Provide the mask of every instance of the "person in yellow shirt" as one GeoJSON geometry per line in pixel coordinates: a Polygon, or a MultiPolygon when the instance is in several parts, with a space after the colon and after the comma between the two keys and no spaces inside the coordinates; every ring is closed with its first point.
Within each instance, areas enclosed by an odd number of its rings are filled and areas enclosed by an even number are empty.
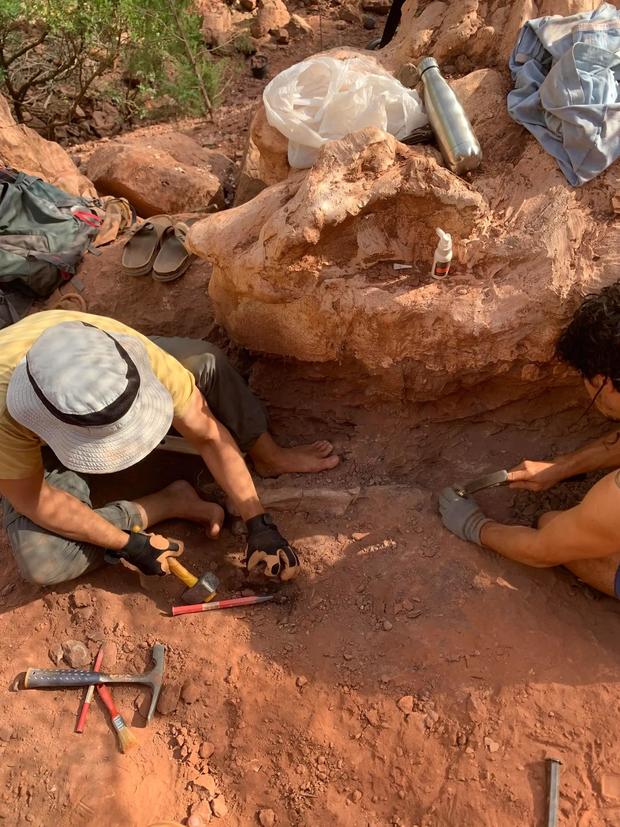
{"type": "Polygon", "coordinates": [[[219,505],[204,502],[187,482],[179,481],[157,493],[131,501],[118,501],[93,510],[85,474],[110,474],[137,464],[160,444],[172,426],[194,447],[247,524],[246,564],[249,570],[260,568],[268,576],[287,580],[298,574],[299,557],[263,509],[242,453],[248,453],[259,473],[318,472],[339,463],[328,441],[287,449],[277,445],[270,435],[263,407],[219,350],[201,340],[150,338],[112,319],[77,312],[46,311],[26,318],[0,332],[0,488],[4,509],[4,525],[22,577],[40,585],[51,585],[72,579],[110,560],[123,559],[147,575],[168,574],[167,557],[180,555],[181,547],[166,538],[145,533],[146,529],[170,518],[182,518],[208,525],[214,538],[219,533],[224,514],[219,505]],[[52,462],[44,464],[43,447],[51,448],[52,462]]]}

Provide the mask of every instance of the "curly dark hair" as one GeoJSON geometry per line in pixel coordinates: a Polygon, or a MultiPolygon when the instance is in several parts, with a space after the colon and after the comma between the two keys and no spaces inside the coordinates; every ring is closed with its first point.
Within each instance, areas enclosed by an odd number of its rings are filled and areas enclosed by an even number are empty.
{"type": "Polygon", "coordinates": [[[588,295],[576,311],[571,321],[558,340],[556,347],[556,355],[563,361],[576,369],[585,379],[592,380],[597,374],[609,379],[616,390],[620,391],[620,281],[606,287],[598,293],[588,295]]]}

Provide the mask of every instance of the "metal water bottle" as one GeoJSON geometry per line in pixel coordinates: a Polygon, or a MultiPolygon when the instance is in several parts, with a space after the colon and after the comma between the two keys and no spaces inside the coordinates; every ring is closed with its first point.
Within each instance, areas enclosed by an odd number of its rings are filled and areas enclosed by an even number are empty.
{"type": "Polygon", "coordinates": [[[482,160],[482,151],[469,120],[457,96],[441,74],[436,59],[429,57],[423,57],[417,67],[424,86],[424,102],[428,117],[436,137],[440,150],[448,168],[456,174],[461,175],[478,168],[482,160]]]}

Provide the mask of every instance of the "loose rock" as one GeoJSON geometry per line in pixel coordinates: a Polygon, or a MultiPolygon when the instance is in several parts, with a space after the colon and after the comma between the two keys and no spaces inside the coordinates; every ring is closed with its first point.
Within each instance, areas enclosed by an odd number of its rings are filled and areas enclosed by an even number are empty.
{"type": "Polygon", "coordinates": [[[0,725],[0,741],[7,742],[11,739],[13,732],[12,728],[5,724],[0,725]]]}
{"type": "Polygon", "coordinates": [[[355,7],[351,6],[345,5],[338,12],[338,16],[339,20],[349,23],[357,24],[361,23],[361,15],[359,11],[355,7]]]}
{"type": "Polygon", "coordinates": [[[351,799],[354,803],[358,803],[362,798],[362,792],[359,790],[355,790],[351,795],[351,799]]]}
{"type": "Polygon", "coordinates": [[[194,703],[199,698],[201,690],[201,686],[195,681],[188,679],[183,685],[181,692],[181,697],[184,702],[188,704],[194,703]]]}
{"type": "Polygon", "coordinates": [[[312,36],[314,35],[314,31],[312,27],[304,18],[296,14],[292,14],[288,28],[294,33],[303,34],[312,36]]]}
{"type": "Polygon", "coordinates": [[[371,709],[365,712],[365,717],[368,722],[371,726],[376,727],[380,726],[381,721],[378,713],[375,709],[371,709]]]}
{"type": "Polygon", "coordinates": [[[368,14],[362,14],[362,24],[366,30],[371,30],[375,29],[377,24],[375,19],[372,15],[368,14]]]}
{"type": "Polygon", "coordinates": [[[175,711],[180,700],[181,688],[178,683],[170,683],[163,686],[157,705],[158,712],[163,715],[168,715],[175,711]]]}
{"type": "Polygon", "coordinates": [[[298,676],[296,680],[296,684],[298,688],[302,688],[308,683],[308,679],[306,677],[302,676],[298,676]]]}
{"type": "Polygon", "coordinates": [[[404,713],[408,715],[413,713],[414,705],[414,698],[411,694],[400,698],[397,704],[398,708],[404,713]]]}
{"type": "Polygon", "coordinates": [[[201,32],[203,41],[207,46],[215,48],[222,46],[230,39],[232,26],[232,15],[226,4],[221,2],[221,0],[201,0],[200,4],[200,9],[202,16],[202,25],[201,32]]]}
{"type": "Polygon", "coordinates": [[[363,0],[362,5],[363,11],[370,12],[377,14],[387,15],[392,4],[391,0],[363,0]]]}
{"type": "Polygon", "coordinates": [[[274,811],[270,809],[264,809],[259,811],[258,816],[259,822],[262,827],[273,827],[276,820],[274,811]]]}
{"type": "Polygon", "coordinates": [[[272,35],[275,41],[280,45],[286,45],[289,43],[290,37],[288,29],[284,28],[280,28],[272,35]]]}
{"type": "Polygon", "coordinates": [[[221,794],[211,801],[211,808],[214,816],[218,818],[222,818],[228,813],[228,809],[224,798],[221,794]]]}
{"type": "Polygon", "coordinates": [[[199,750],[199,756],[204,760],[208,760],[213,754],[215,750],[215,745],[210,742],[206,741],[201,744],[199,750]]]}
{"type": "Polygon", "coordinates": [[[398,72],[397,78],[402,84],[408,88],[414,89],[420,81],[419,73],[417,67],[414,63],[405,63],[398,72]]]}
{"type": "Polygon", "coordinates": [[[275,31],[288,25],[290,19],[290,15],[286,6],[283,0],[258,0],[259,9],[256,17],[252,22],[250,30],[253,37],[259,38],[264,37],[271,32],[275,31]]]}
{"type": "Polygon", "coordinates": [[[489,737],[484,737],[484,743],[490,753],[496,753],[500,748],[500,744],[489,737]]]}
{"type": "Polygon", "coordinates": [[[390,621],[386,620],[384,620],[383,625],[383,629],[384,631],[388,631],[392,630],[393,626],[393,625],[390,621]]]}
{"type": "Polygon", "coordinates": [[[209,798],[213,798],[217,791],[216,784],[214,778],[208,773],[204,773],[194,780],[194,784],[199,787],[205,790],[209,798]]]}
{"type": "Polygon", "coordinates": [[[117,660],[117,646],[112,640],[103,644],[103,653],[102,668],[109,672],[114,670],[117,660]]]}
{"type": "Polygon", "coordinates": [[[54,644],[50,649],[48,654],[50,659],[56,666],[60,665],[63,658],[63,647],[59,644],[54,644]]]}
{"type": "Polygon", "coordinates": [[[68,665],[73,668],[80,668],[89,664],[91,660],[90,653],[84,644],[79,641],[73,640],[67,640],[62,643],[62,648],[63,656],[68,665]]]}
{"type": "Polygon", "coordinates": [[[91,605],[92,599],[89,590],[83,587],[80,587],[75,590],[71,596],[72,603],[75,608],[81,608],[86,607],[91,605]]]}
{"type": "Polygon", "coordinates": [[[203,824],[208,824],[212,818],[212,811],[209,802],[205,800],[201,800],[191,806],[191,817],[200,818],[203,824]]]}

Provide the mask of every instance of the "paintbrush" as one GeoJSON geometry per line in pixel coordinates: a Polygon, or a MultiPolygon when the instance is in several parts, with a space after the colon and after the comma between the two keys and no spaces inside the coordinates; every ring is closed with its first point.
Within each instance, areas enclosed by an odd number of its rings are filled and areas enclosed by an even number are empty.
{"type": "MultiPolygon", "coordinates": [[[[82,733],[84,730],[90,706],[94,693],[95,688],[94,685],[90,685],[87,690],[75,730],[76,733],[82,733]]],[[[100,648],[95,660],[93,668],[94,673],[100,670],[104,652],[104,647],[103,644],[100,648]]]]}
{"type": "Polygon", "coordinates": [[[112,694],[106,685],[99,685],[96,687],[100,698],[110,713],[112,723],[117,735],[120,752],[125,753],[138,746],[138,741],[136,737],[123,719],[115,705],[112,694]]]}

